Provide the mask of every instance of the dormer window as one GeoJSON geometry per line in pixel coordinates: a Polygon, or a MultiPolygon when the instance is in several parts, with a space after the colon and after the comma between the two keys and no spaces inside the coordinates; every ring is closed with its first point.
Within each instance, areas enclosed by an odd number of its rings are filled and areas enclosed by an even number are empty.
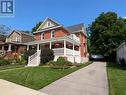
{"type": "Polygon", "coordinates": [[[41,33],[41,40],[45,39],[44,38],[44,33],[41,33]]]}
{"type": "Polygon", "coordinates": [[[52,30],[51,33],[51,38],[54,38],[55,36],[55,30],[52,30]]]}

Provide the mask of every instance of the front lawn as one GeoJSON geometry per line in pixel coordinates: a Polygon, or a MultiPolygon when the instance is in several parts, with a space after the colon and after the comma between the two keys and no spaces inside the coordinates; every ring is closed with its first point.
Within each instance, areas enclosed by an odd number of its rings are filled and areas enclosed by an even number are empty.
{"type": "Polygon", "coordinates": [[[16,64],[12,65],[9,64],[9,65],[0,66],[0,71],[3,70],[11,69],[18,68],[25,67],[25,65],[16,64]]]}
{"type": "Polygon", "coordinates": [[[3,79],[19,84],[30,88],[38,90],[38,89],[42,88],[58,79],[75,71],[88,65],[92,63],[91,62],[87,62],[89,63],[86,63],[80,66],[81,67],[77,67],[66,69],[54,69],[47,67],[40,66],[38,67],[33,67],[18,69],[12,70],[10,71],[0,72],[0,78],[3,79]]]}
{"type": "Polygon", "coordinates": [[[108,75],[109,85],[110,95],[126,95],[126,69],[125,69],[121,67],[117,64],[113,63],[108,63],[107,66],[108,75]]]}

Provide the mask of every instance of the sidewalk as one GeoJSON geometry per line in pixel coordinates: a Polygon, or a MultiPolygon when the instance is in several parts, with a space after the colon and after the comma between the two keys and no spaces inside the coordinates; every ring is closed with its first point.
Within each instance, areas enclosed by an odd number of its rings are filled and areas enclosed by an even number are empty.
{"type": "Polygon", "coordinates": [[[40,90],[42,92],[46,93],[50,95],[108,95],[108,85],[106,69],[106,63],[104,62],[94,62],[94,63],[73,73],[54,82],[46,87],[40,90]]]}
{"type": "Polygon", "coordinates": [[[0,79],[0,95],[47,95],[47,94],[42,93],[38,91],[28,88],[27,88],[23,86],[18,85],[4,80],[0,79]]]}

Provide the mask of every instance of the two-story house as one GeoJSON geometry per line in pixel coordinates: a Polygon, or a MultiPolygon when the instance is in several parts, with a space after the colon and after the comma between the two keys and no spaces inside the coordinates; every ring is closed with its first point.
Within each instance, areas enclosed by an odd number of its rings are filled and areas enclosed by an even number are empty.
{"type": "Polygon", "coordinates": [[[80,63],[80,62],[84,62],[87,54],[87,42],[86,31],[83,24],[79,24],[67,27],[64,27],[64,26],[49,18],[46,18],[37,30],[37,31],[33,33],[34,35],[35,41],[30,42],[26,43],[27,47],[27,50],[33,46],[36,46],[38,51],[38,57],[37,55],[37,54],[33,55],[29,61],[28,65],[34,66],[39,64],[40,61],[38,59],[39,53],[40,55],[40,49],[43,48],[49,48],[53,50],[54,51],[55,59],[53,60],[57,60],[58,57],[61,56],[65,57],[68,61],[80,63]],[[36,57],[36,62],[33,62],[33,59],[34,61],[36,57]],[[37,62],[38,64],[36,64],[37,62]]]}
{"type": "Polygon", "coordinates": [[[20,55],[22,51],[24,51],[25,48],[26,50],[26,45],[24,43],[28,42],[33,41],[35,40],[33,35],[19,31],[13,30],[15,31],[11,31],[13,32],[8,36],[6,37],[6,41],[1,43],[0,42],[1,51],[5,51],[6,53],[6,58],[5,56],[6,59],[16,54],[18,57],[20,55]]]}

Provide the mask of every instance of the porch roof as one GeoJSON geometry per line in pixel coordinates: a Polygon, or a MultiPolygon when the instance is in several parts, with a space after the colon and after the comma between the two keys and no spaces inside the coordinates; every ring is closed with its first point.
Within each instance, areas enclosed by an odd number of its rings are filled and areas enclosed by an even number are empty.
{"type": "Polygon", "coordinates": [[[42,44],[51,42],[62,41],[66,40],[67,41],[72,43],[76,45],[80,45],[80,43],[67,36],[65,36],[63,37],[55,38],[43,40],[35,41],[24,43],[25,45],[29,45],[42,44]]]}
{"type": "Polygon", "coordinates": [[[21,45],[26,45],[23,43],[11,42],[2,42],[4,43],[0,43],[0,45],[6,45],[10,44],[21,45]]]}

